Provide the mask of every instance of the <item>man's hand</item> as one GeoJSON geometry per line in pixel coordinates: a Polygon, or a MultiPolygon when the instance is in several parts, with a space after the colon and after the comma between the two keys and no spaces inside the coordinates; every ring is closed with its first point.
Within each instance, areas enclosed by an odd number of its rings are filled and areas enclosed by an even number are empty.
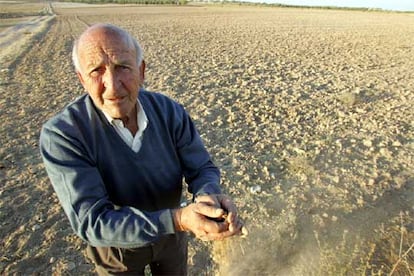
{"type": "Polygon", "coordinates": [[[178,231],[191,231],[199,238],[203,240],[221,240],[239,233],[243,225],[237,218],[237,211],[236,207],[230,198],[224,195],[206,195],[197,197],[195,203],[189,205],[183,208],[173,210],[174,222],[178,231]]]}
{"type": "Polygon", "coordinates": [[[240,231],[240,230],[243,225],[238,218],[237,213],[237,208],[231,199],[231,198],[226,195],[222,194],[215,194],[211,195],[207,195],[197,196],[195,200],[197,202],[203,202],[212,206],[225,210],[226,216],[222,217],[228,222],[229,226],[228,230],[234,234],[240,231]]]}

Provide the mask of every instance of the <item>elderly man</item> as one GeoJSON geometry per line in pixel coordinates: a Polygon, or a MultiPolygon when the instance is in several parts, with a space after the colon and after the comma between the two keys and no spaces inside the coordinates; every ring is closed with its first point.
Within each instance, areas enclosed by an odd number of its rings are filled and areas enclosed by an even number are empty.
{"type": "Polygon", "coordinates": [[[97,272],[101,275],[119,274],[128,275],[143,275],[145,266],[149,264],[153,275],[185,275],[187,271],[187,243],[186,232],[191,232],[202,240],[219,240],[239,233],[242,225],[237,216],[236,208],[230,198],[222,194],[219,185],[219,171],[210,158],[191,119],[182,106],[163,95],[146,91],[141,88],[144,81],[145,64],[140,46],[127,32],[113,25],[98,24],[90,27],[79,37],[73,48],[73,60],[78,77],[87,93],[76,100],[43,126],[40,138],[40,148],[47,172],[54,188],[76,234],[88,243],[87,255],[95,263],[97,272]],[[193,195],[193,202],[185,207],[180,207],[183,183],[183,177],[188,185],[188,189],[193,195]]]}

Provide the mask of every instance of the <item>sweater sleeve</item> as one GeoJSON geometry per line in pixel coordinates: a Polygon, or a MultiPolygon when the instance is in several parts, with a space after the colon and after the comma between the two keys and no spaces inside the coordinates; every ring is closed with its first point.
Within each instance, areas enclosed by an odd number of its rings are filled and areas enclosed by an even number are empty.
{"type": "Polygon", "coordinates": [[[194,196],[202,194],[221,194],[220,183],[220,172],[219,170],[212,161],[210,156],[204,145],[198,132],[193,122],[188,114],[180,104],[181,112],[180,111],[181,116],[178,123],[175,132],[177,144],[177,150],[183,169],[185,179],[189,186],[189,192],[193,194],[194,196]]]}
{"type": "Polygon", "coordinates": [[[118,207],[110,202],[104,183],[89,151],[81,140],[80,136],[71,124],[67,122],[63,126],[54,124],[45,125],[42,129],[40,139],[40,150],[49,177],[72,227],[78,236],[93,246],[109,246],[130,248],[143,246],[158,239],[160,235],[175,233],[171,212],[169,209],[161,210],[154,212],[147,212],[126,206],[118,207]],[[71,131],[62,131],[66,128],[71,131]]]}

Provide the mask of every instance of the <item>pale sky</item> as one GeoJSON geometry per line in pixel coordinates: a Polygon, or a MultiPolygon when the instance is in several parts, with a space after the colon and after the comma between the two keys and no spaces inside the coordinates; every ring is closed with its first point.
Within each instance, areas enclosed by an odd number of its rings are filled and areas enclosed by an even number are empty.
{"type": "Polygon", "coordinates": [[[378,8],[386,10],[410,11],[414,11],[414,0],[367,0],[363,1],[359,0],[244,0],[250,2],[257,2],[274,3],[305,6],[327,6],[350,7],[378,8]]]}

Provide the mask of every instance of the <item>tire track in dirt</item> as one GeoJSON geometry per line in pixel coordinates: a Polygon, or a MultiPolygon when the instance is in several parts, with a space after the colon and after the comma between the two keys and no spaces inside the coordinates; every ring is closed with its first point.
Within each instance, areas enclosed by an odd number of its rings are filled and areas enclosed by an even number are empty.
{"type": "Polygon", "coordinates": [[[82,90],[73,71],[70,56],[73,38],[85,28],[86,22],[70,15],[55,18],[47,30],[39,35],[26,52],[10,66],[5,89],[9,93],[4,93],[6,109],[1,115],[3,123],[0,137],[2,146],[0,157],[3,161],[1,171],[4,181],[1,191],[2,200],[0,207],[2,257],[0,261],[0,272],[7,274],[16,273],[26,275],[36,273],[51,274],[55,271],[63,271],[70,268],[84,275],[92,268],[84,263],[82,253],[68,254],[68,248],[80,246],[78,240],[74,237],[58,203],[43,167],[38,148],[38,139],[41,126],[45,121],[78,95],[82,90]]]}

